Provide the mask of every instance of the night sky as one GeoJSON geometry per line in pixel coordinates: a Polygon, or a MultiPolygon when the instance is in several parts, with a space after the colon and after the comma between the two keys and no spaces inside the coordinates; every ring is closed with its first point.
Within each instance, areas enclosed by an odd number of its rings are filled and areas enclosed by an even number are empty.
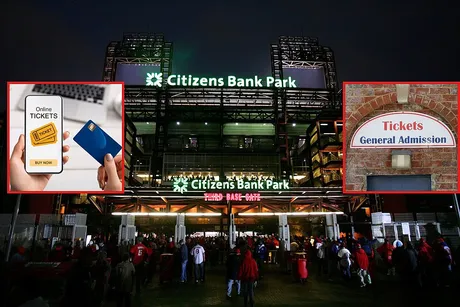
{"type": "Polygon", "coordinates": [[[460,17],[454,1],[393,0],[377,1],[343,0],[230,0],[162,1],[80,0],[6,0],[6,8],[1,19],[6,31],[6,51],[9,58],[1,64],[8,80],[44,81],[49,80],[79,80],[84,81],[101,80],[106,46],[111,40],[121,40],[123,32],[152,32],[163,33],[167,40],[174,42],[174,72],[201,75],[270,75],[270,44],[275,43],[280,35],[303,36],[314,36],[320,39],[321,44],[331,47],[335,52],[339,81],[380,80],[406,80],[447,81],[460,80],[459,63],[460,17]]]}

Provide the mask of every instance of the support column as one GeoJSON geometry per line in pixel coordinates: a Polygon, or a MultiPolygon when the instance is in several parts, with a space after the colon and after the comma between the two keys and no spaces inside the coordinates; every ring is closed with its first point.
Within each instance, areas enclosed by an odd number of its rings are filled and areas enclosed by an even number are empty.
{"type": "Polygon", "coordinates": [[[136,228],[135,225],[135,216],[131,215],[127,214],[129,215],[123,215],[122,218],[121,223],[119,227],[118,243],[120,246],[122,242],[127,242],[134,243],[135,239],[136,228]]]}
{"type": "Polygon", "coordinates": [[[237,231],[234,218],[234,214],[230,213],[229,216],[229,227],[228,225],[229,233],[229,243],[230,249],[232,249],[236,247],[237,231]]]}
{"type": "Polygon", "coordinates": [[[334,214],[333,216],[334,230],[335,228],[336,239],[340,239],[340,229],[337,219],[337,214],[334,214]]]}
{"type": "Polygon", "coordinates": [[[78,213],[74,214],[67,214],[63,215],[63,219],[64,225],[69,226],[73,226],[72,229],[72,244],[75,245],[76,240],[81,238],[81,239],[85,240],[87,235],[87,225],[86,227],[87,219],[87,215],[85,214],[78,213]]]}
{"type": "Polygon", "coordinates": [[[353,211],[352,211],[350,202],[348,202],[348,207],[349,217],[351,228],[351,237],[354,238],[354,232],[355,234],[354,226],[353,211]]]}
{"type": "Polygon", "coordinates": [[[329,214],[331,215],[326,215],[326,233],[327,237],[333,240],[337,240],[339,236],[336,214],[329,214]]]}
{"type": "Polygon", "coordinates": [[[372,236],[380,242],[384,242],[384,240],[386,236],[385,228],[385,224],[392,224],[393,222],[390,213],[377,212],[373,212],[372,214],[371,212],[371,224],[372,236]]]}
{"type": "Polygon", "coordinates": [[[457,194],[453,194],[453,202],[457,217],[457,231],[459,238],[460,236],[460,208],[457,194]]]}
{"type": "Polygon", "coordinates": [[[177,244],[180,240],[184,240],[185,242],[186,235],[185,218],[185,214],[183,213],[179,213],[176,218],[175,234],[174,239],[175,237],[175,243],[177,244]]]}
{"type": "Polygon", "coordinates": [[[278,263],[280,264],[280,268],[285,271],[289,271],[290,267],[290,263],[288,263],[289,257],[288,259],[287,254],[290,250],[290,230],[289,228],[287,214],[280,214],[279,217],[279,251],[277,257],[278,263]]]}
{"type": "Polygon", "coordinates": [[[22,196],[20,193],[17,197],[17,199],[15,209],[13,213],[9,230],[8,242],[7,249],[5,257],[5,262],[8,262],[12,249],[13,244],[14,232],[20,208],[20,205],[22,196]]]}
{"type": "Polygon", "coordinates": [[[290,251],[290,234],[287,216],[287,214],[282,214],[280,215],[279,216],[279,227],[280,245],[283,245],[282,247],[280,246],[280,249],[283,248],[282,250],[286,251],[290,251]]]}

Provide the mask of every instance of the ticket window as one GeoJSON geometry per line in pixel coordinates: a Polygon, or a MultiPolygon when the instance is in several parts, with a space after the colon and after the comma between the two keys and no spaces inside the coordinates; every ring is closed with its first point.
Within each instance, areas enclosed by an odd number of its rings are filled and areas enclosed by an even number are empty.
{"type": "Polygon", "coordinates": [[[385,176],[376,176],[367,176],[367,191],[431,191],[431,175],[407,175],[385,176]]]}

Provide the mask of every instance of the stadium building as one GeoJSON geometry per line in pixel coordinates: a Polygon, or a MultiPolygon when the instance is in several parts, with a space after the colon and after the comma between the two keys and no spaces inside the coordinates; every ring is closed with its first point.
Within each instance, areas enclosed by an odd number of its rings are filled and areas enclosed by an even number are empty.
{"type": "MultiPolygon", "coordinates": [[[[427,235],[427,225],[434,225],[435,230],[458,239],[459,229],[451,219],[456,203],[450,194],[432,197],[425,195],[351,195],[342,193],[342,94],[338,86],[334,55],[331,49],[320,45],[315,37],[282,37],[266,51],[271,52],[271,76],[204,76],[186,75],[173,69],[173,44],[166,41],[162,35],[135,33],[125,35],[121,41],[111,42],[107,48],[103,74],[103,81],[125,81],[125,195],[92,196],[40,195],[24,196],[21,213],[46,214],[49,218],[38,223],[61,229],[64,219],[53,219],[50,215],[85,213],[96,210],[105,216],[91,214],[81,222],[81,230],[95,222],[101,230],[105,227],[118,230],[122,238],[133,238],[136,231],[175,231],[176,238],[196,232],[229,234],[231,239],[242,232],[277,233],[288,243],[291,234],[327,235],[334,238],[344,233],[372,234],[376,237],[402,238],[408,232],[411,239],[427,235]],[[118,221],[111,226],[109,215],[121,215],[121,226],[118,221]]],[[[13,212],[14,198],[9,197],[7,213],[13,212]]]]}
{"type": "Polygon", "coordinates": [[[105,197],[115,212],[134,211],[142,215],[164,213],[205,213],[221,215],[221,218],[193,219],[197,222],[206,222],[210,225],[201,229],[210,231],[227,229],[230,213],[235,214],[236,224],[245,224],[247,228],[254,228],[255,220],[248,218],[239,220],[243,215],[292,214],[342,211],[345,204],[356,201],[353,197],[342,195],[341,167],[341,96],[338,86],[333,52],[330,48],[321,46],[317,39],[308,37],[282,37],[270,48],[271,56],[272,74],[268,76],[212,76],[208,78],[181,74],[173,69],[173,44],[166,41],[162,35],[148,34],[126,34],[121,41],[113,42],[108,45],[103,77],[105,81],[125,81],[126,141],[126,167],[125,171],[127,191],[125,196],[105,197]],[[177,185],[187,185],[181,191],[177,185]]]}

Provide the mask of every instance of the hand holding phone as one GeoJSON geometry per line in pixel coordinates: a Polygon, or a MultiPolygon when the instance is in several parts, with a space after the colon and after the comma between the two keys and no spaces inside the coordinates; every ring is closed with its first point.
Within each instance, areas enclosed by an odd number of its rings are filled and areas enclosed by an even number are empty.
{"type": "Polygon", "coordinates": [[[30,95],[25,98],[25,169],[28,174],[57,174],[62,172],[63,168],[62,158],[63,148],[63,140],[62,136],[63,130],[63,100],[61,96],[51,95],[44,95],[40,96],[30,95]]]}
{"type": "MultiPolygon", "coordinates": [[[[24,155],[25,145],[25,136],[21,134],[14,148],[9,162],[10,170],[10,183],[12,191],[43,191],[51,178],[52,174],[36,174],[36,175],[27,173],[24,163],[25,159],[25,153],[24,155]]],[[[62,153],[67,153],[71,148],[67,145],[62,147],[62,153]]],[[[62,136],[63,140],[66,140],[70,135],[69,131],[65,131],[62,136]]],[[[65,164],[69,160],[69,156],[62,156],[62,163],[65,164]]]]}

